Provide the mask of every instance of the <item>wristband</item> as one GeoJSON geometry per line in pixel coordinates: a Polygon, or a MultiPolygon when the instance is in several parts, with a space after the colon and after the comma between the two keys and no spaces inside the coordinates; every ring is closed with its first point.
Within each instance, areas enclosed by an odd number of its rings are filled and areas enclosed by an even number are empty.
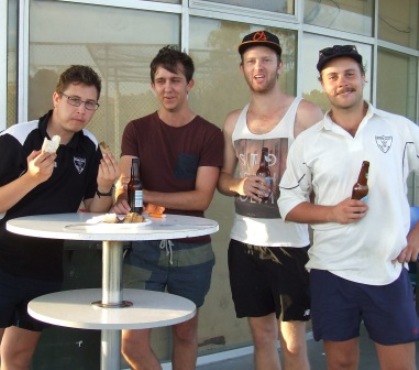
{"type": "Polygon", "coordinates": [[[97,194],[99,198],[103,196],[111,196],[113,195],[114,185],[112,185],[112,186],[108,192],[107,193],[103,193],[98,190],[96,191],[96,195],[97,194]]]}

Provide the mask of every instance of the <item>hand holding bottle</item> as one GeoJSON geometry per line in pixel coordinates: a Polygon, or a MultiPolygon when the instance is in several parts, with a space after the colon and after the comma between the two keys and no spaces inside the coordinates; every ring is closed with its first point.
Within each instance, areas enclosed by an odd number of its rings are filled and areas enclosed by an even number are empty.
{"type": "Polygon", "coordinates": [[[354,199],[348,197],[339,203],[334,206],[325,206],[328,210],[329,215],[327,216],[329,222],[334,222],[342,224],[347,224],[359,221],[361,219],[365,216],[368,210],[368,205],[362,201],[354,199]]]}

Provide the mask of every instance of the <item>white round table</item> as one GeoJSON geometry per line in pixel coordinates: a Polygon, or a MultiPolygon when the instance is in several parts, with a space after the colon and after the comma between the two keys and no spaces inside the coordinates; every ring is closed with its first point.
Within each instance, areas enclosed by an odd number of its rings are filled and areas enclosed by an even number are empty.
{"type": "Polygon", "coordinates": [[[145,224],[95,224],[90,222],[97,218],[98,214],[88,213],[66,213],[57,214],[30,216],[9,220],[6,225],[8,231],[25,236],[69,240],[102,241],[102,289],[84,289],[58,292],[39,297],[29,302],[28,311],[34,318],[53,324],[69,327],[101,330],[101,370],[120,370],[121,329],[140,329],[171,325],[185,321],[193,317],[196,310],[195,304],[184,298],[172,294],[132,289],[121,290],[121,286],[123,241],[139,240],[179,239],[207,235],[217,232],[219,228],[218,223],[209,219],[189,216],[169,215],[161,219],[149,219],[145,224]]]}

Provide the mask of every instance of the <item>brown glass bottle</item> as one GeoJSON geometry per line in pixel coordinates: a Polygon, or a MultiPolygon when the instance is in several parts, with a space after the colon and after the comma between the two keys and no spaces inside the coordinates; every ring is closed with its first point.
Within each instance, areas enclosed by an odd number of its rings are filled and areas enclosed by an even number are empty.
{"type": "Polygon", "coordinates": [[[352,199],[363,200],[367,198],[368,192],[369,191],[367,182],[368,178],[369,166],[370,165],[369,161],[363,161],[361,169],[358,178],[357,182],[354,184],[352,192],[352,199]]]}
{"type": "Polygon", "coordinates": [[[272,180],[271,173],[269,169],[268,158],[268,150],[267,146],[262,148],[261,156],[260,165],[256,173],[257,177],[258,176],[264,177],[268,187],[269,187],[269,190],[265,192],[264,196],[260,198],[265,201],[268,200],[271,194],[272,186],[272,180]]]}
{"type": "Polygon", "coordinates": [[[143,211],[143,188],[139,173],[139,165],[140,163],[139,158],[132,158],[131,175],[130,180],[127,187],[128,191],[128,200],[131,210],[131,212],[135,212],[141,215],[143,211]]]}

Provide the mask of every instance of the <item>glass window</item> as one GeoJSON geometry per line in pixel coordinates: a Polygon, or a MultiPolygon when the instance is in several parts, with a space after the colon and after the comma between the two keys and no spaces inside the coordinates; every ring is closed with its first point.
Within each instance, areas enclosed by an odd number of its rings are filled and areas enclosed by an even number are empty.
{"type": "Polygon", "coordinates": [[[268,11],[287,14],[294,14],[294,0],[278,0],[274,1],[270,0],[202,0],[200,1],[207,2],[219,3],[237,6],[243,8],[247,8],[268,11]]]}
{"type": "MultiPolygon", "coordinates": [[[[394,52],[383,48],[378,48],[377,73],[377,107],[384,110],[399,114],[417,122],[417,112],[418,90],[417,82],[418,76],[418,59],[404,54],[394,52]]],[[[419,176],[413,173],[409,176],[408,183],[408,197],[410,204],[419,204],[419,176]]]]}
{"type": "Polygon", "coordinates": [[[240,56],[237,49],[243,38],[246,34],[263,29],[270,31],[278,36],[283,49],[282,58],[284,65],[284,71],[281,75],[280,80],[281,88],[291,94],[295,94],[296,88],[296,73],[295,69],[296,51],[296,32],[268,27],[239,24],[226,21],[212,20],[192,17],[190,23],[190,51],[196,65],[196,85],[190,97],[191,101],[196,107],[197,112],[213,122],[217,122],[221,125],[227,115],[232,109],[239,108],[245,105],[249,98],[249,90],[240,72],[240,56]]]}
{"type": "Polygon", "coordinates": [[[17,74],[18,68],[17,61],[18,39],[18,0],[9,0],[8,7],[8,33],[7,56],[7,127],[17,122],[17,74]]]}
{"type": "Polygon", "coordinates": [[[378,49],[377,72],[377,107],[381,109],[405,116],[414,121],[416,120],[417,94],[418,66],[418,62],[417,58],[380,48],[378,49]]]}
{"type": "Polygon", "coordinates": [[[324,48],[335,45],[340,45],[352,44],[356,45],[358,51],[363,57],[363,62],[366,72],[367,83],[364,89],[364,99],[370,102],[371,96],[371,91],[373,83],[371,80],[372,66],[372,49],[370,45],[356,44],[341,40],[305,33],[303,40],[303,54],[301,60],[304,67],[299,69],[301,72],[299,76],[302,82],[303,93],[303,97],[308,100],[312,101],[317,104],[325,111],[330,108],[329,100],[323,92],[321,85],[318,79],[319,75],[316,66],[318,61],[319,51],[324,48]]]}
{"type": "Polygon", "coordinates": [[[379,4],[378,25],[378,35],[380,39],[401,45],[417,49],[419,47],[418,38],[419,1],[403,0],[393,1],[395,0],[380,0],[379,4]]]}
{"type": "Polygon", "coordinates": [[[180,44],[180,20],[179,15],[124,9],[101,7],[74,3],[31,1],[30,44],[29,119],[37,119],[52,107],[51,98],[59,74],[71,64],[86,64],[91,66],[102,76],[102,93],[100,99],[100,107],[88,127],[100,140],[106,140],[116,154],[120,153],[120,140],[123,129],[128,121],[156,110],[157,103],[150,87],[149,64],[160,48],[168,44],[180,44]],[[159,32],[149,32],[156,29],[159,32]]]}
{"type": "Polygon", "coordinates": [[[304,23],[315,25],[322,27],[369,36],[373,35],[373,9],[374,0],[352,1],[354,0],[330,0],[326,1],[310,0],[304,0],[304,23]]]}

